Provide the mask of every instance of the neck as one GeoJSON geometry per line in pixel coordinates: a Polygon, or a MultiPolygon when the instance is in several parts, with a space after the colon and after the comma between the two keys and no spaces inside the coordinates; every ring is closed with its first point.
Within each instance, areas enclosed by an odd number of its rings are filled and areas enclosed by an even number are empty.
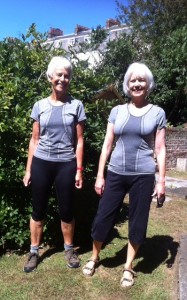
{"type": "Polygon", "coordinates": [[[142,99],[144,100],[140,99],[138,102],[136,98],[136,101],[135,99],[131,99],[130,103],[133,105],[138,108],[142,108],[149,104],[148,99],[142,99]]]}
{"type": "Polygon", "coordinates": [[[50,98],[53,102],[54,101],[66,102],[67,95],[66,94],[58,93],[53,91],[51,95],[50,94],[50,98]]]}

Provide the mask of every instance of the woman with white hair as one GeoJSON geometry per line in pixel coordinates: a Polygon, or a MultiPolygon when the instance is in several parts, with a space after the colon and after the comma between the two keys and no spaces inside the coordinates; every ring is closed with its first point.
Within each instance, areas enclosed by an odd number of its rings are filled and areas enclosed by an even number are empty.
{"type": "Polygon", "coordinates": [[[92,226],[93,250],[91,258],[83,268],[83,275],[92,277],[99,262],[99,255],[101,248],[114,224],[123,202],[126,194],[129,193],[129,226],[127,256],[122,277],[120,283],[122,287],[128,287],[133,285],[135,273],[132,264],[140,245],[145,241],[150,207],[153,191],[159,198],[165,194],[165,157],[166,153],[165,142],[165,130],[166,122],[165,113],[163,109],[149,102],[149,94],[154,87],[154,81],[152,73],[144,63],[133,63],[129,67],[124,77],[123,88],[125,93],[130,99],[129,103],[117,106],[112,109],[109,116],[106,134],[100,157],[98,171],[95,186],[96,193],[101,196],[97,213],[92,226]],[[156,168],[153,153],[153,143],[159,170],[158,180],[155,186],[155,172],[156,168]],[[104,171],[107,160],[111,153],[106,179],[104,177],[104,171]],[[115,140],[114,149],[112,148],[115,140]]]}
{"type": "Polygon", "coordinates": [[[51,95],[35,103],[32,110],[31,115],[33,122],[32,136],[29,145],[28,157],[25,175],[23,179],[25,187],[31,184],[32,192],[32,203],[33,209],[30,221],[31,243],[30,252],[24,268],[25,273],[35,270],[39,262],[39,246],[42,238],[44,219],[46,214],[48,199],[53,184],[55,187],[61,222],[61,228],[64,240],[65,256],[67,260],[67,265],[72,268],[76,268],[80,266],[80,261],[76,253],[73,248],[73,241],[75,221],[73,215],[74,192],[76,188],[81,189],[83,182],[82,172],[83,170],[83,146],[84,142],[83,138],[84,122],[86,118],[82,102],[68,95],[67,91],[72,77],[72,66],[69,60],[63,57],[53,57],[48,65],[47,74],[48,81],[50,82],[52,89],[51,95]]]}

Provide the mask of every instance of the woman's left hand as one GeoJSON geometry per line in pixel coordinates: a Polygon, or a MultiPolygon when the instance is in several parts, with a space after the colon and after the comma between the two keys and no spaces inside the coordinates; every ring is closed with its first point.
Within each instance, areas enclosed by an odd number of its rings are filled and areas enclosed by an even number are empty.
{"type": "Polygon", "coordinates": [[[155,193],[157,196],[159,198],[164,195],[165,195],[165,182],[157,182],[155,188],[155,193]]]}
{"type": "Polygon", "coordinates": [[[157,199],[157,207],[162,207],[165,200],[165,182],[157,182],[155,188],[154,192],[152,196],[152,197],[156,197],[157,199]]]}
{"type": "Polygon", "coordinates": [[[75,187],[79,189],[81,189],[83,185],[83,178],[82,171],[78,170],[77,171],[75,178],[75,187]]]}
{"type": "Polygon", "coordinates": [[[100,196],[102,196],[104,189],[105,185],[105,181],[104,177],[101,177],[97,176],[95,184],[95,189],[96,193],[100,196]]]}

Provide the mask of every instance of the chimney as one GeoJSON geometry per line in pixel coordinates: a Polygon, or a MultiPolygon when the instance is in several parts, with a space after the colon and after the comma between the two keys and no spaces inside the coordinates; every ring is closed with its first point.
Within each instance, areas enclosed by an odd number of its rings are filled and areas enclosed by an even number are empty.
{"type": "Polygon", "coordinates": [[[77,34],[83,31],[86,31],[90,29],[84,26],[78,25],[77,23],[75,30],[75,34],[77,34]]]}
{"type": "Polygon", "coordinates": [[[48,33],[48,37],[51,38],[59,36],[63,36],[63,31],[58,28],[50,28],[49,32],[48,33]]]}
{"type": "Polygon", "coordinates": [[[116,25],[118,25],[119,27],[120,23],[118,20],[114,19],[111,19],[111,18],[107,20],[106,23],[106,29],[108,29],[113,26],[116,25]]]}

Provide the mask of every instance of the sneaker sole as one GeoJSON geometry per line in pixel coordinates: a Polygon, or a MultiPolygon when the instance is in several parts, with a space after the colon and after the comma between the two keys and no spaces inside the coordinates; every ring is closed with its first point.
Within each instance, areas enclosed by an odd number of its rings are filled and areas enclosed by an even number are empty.
{"type": "Polygon", "coordinates": [[[35,268],[31,270],[27,270],[23,268],[23,271],[26,273],[30,273],[36,270],[37,268],[36,266],[35,268]]]}
{"type": "Polygon", "coordinates": [[[73,266],[69,264],[66,265],[70,268],[79,268],[81,265],[80,264],[75,266],[73,266]]]}

